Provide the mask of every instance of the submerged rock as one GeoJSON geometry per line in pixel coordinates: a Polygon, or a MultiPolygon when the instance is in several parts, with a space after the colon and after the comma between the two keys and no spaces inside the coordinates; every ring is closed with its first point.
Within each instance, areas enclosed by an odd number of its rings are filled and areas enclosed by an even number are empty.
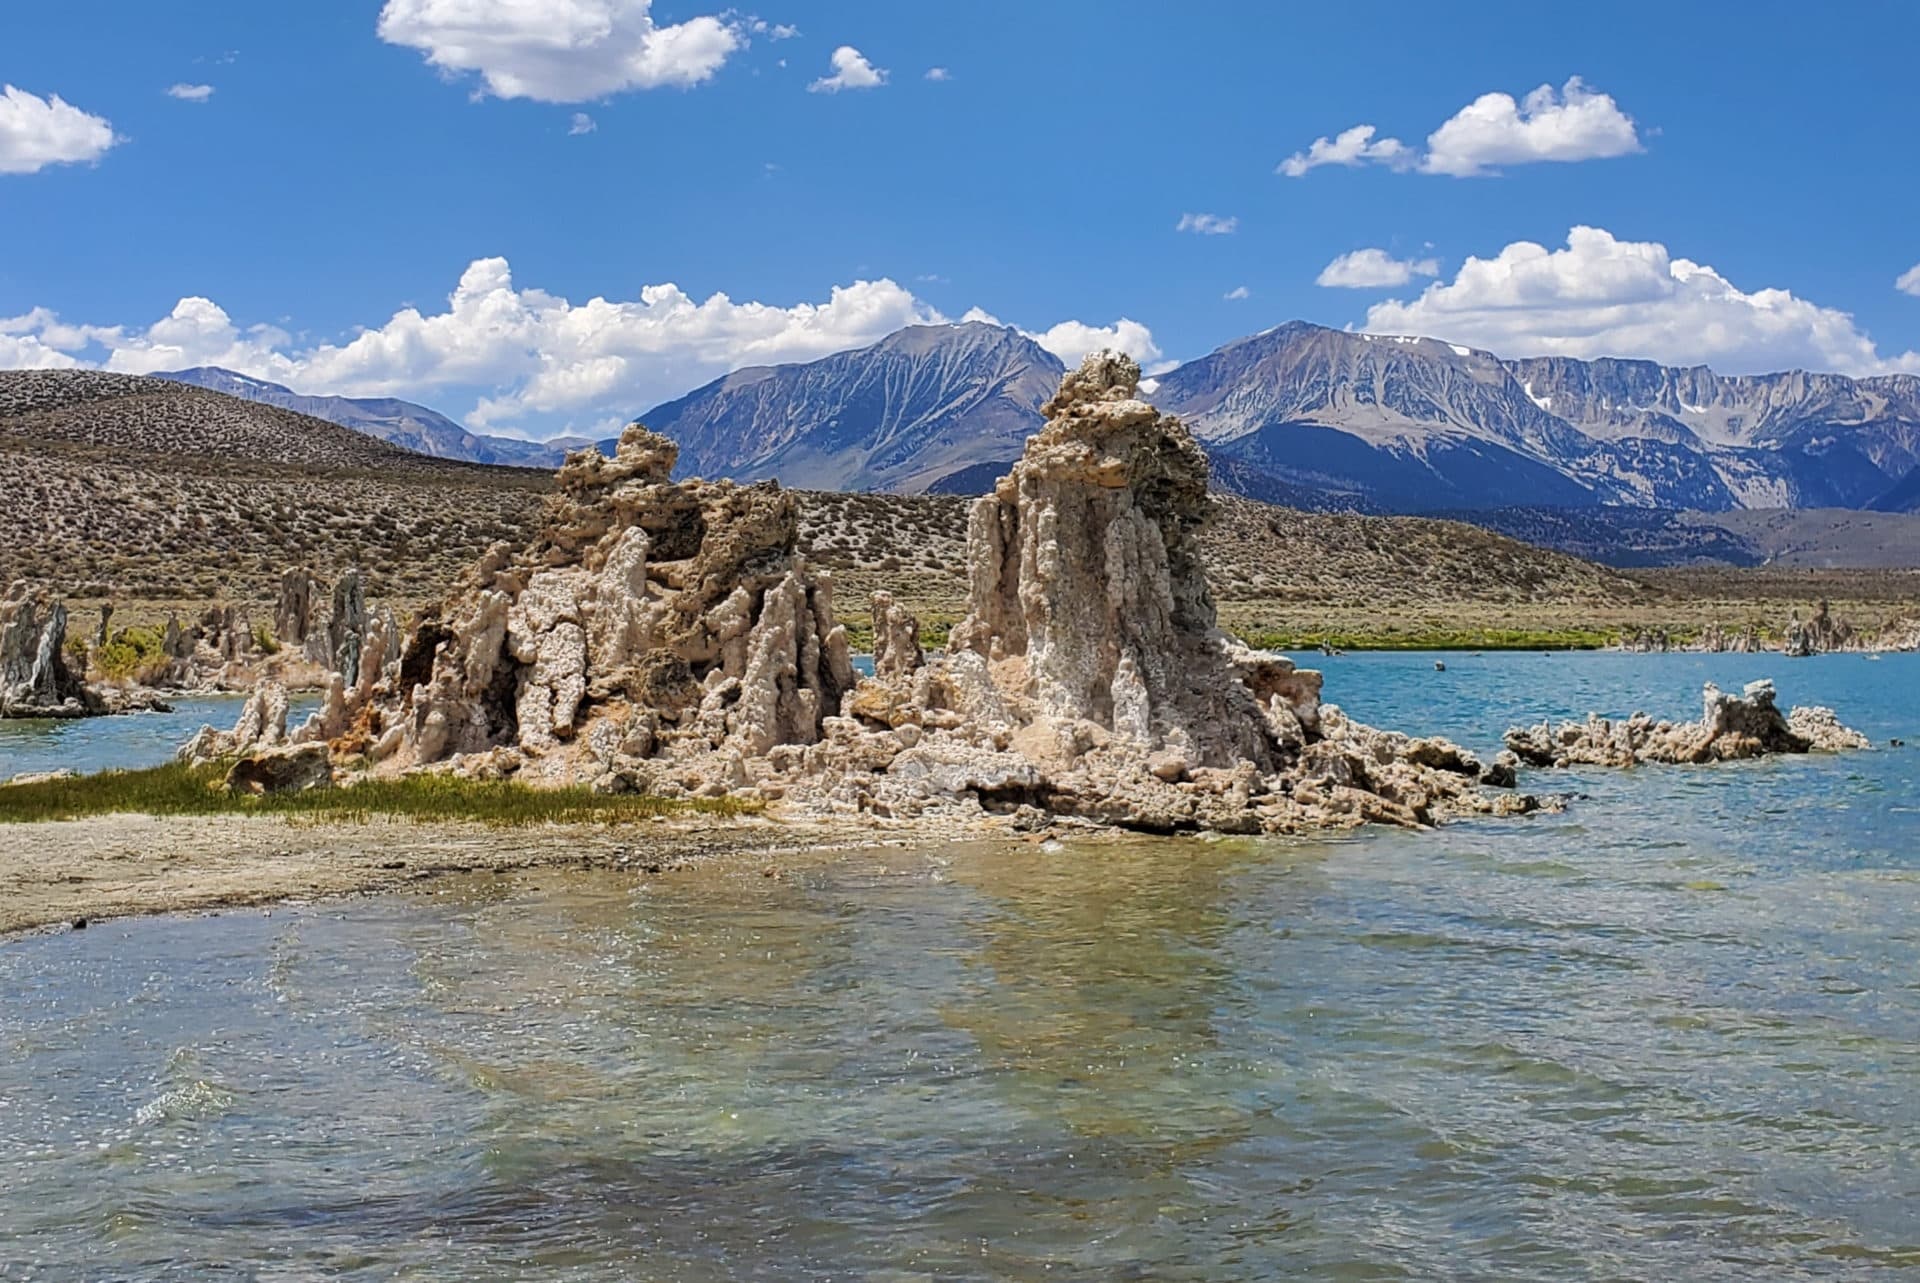
{"type": "Polygon", "coordinates": [[[1841,724],[1831,708],[1798,706],[1785,715],[1778,710],[1773,682],[1764,680],[1748,684],[1740,696],[1722,691],[1712,683],[1705,684],[1701,720],[1682,723],[1658,721],[1641,712],[1618,722],[1590,714],[1587,721],[1509,729],[1505,738],[1508,749],[1530,765],[1552,767],[1583,765],[1622,767],[1639,763],[1694,764],[1816,751],[1828,752],[1869,748],[1867,737],[1841,724]]]}

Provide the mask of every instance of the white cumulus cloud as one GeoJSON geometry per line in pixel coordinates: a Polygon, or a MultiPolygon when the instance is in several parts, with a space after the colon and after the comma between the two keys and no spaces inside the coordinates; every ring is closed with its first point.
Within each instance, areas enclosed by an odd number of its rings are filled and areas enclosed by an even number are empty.
{"type": "Polygon", "coordinates": [[[91,339],[82,329],[61,326],[56,315],[44,309],[36,309],[23,316],[10,318],[0,317],[0,369],[41,368],[74,368],[84,363],[72,353],[85,348],[91,339]]]}
{"type": "Polygon", "coordinates": [[[1077,366],[1088,354],[1103,349],[1127,353],[1144,366],[1150,366],[1163,355],[1148,326],[1127,318],[1122,318],[1110,326],[1093,326],[1077,321],[1065,321],[1039,332],[1027,332],[1030,338],[1069,367],[1077,366]]]}
{"type": "Polygon", "coordinates": [[[1351,167],[1369,163],[1384,164],[1396,169],[1410,167],[1414,162],[1413,152],[1396,138],[1376,138],[1377,127],[1363,123],[1348,129],[1331,139],[1324,136],[1315,140],[1305,152],[1296,152],[1281,163],[1276,171],[1288,177],[1298,178],[1321,166],[1336,164],[1351,167]]]}
{"type": "Polygon", "coordinates": [[[1558,90],[1545,83],[1518,100],[1504,92],[1486,93],[1458,111],[1428,136],[1423,154],[1392,138],[1376,138],[1377,126],[1359,124],[1330,139],[1323,137],[1281,163],[1278,173],[1297,178],[1322,165],[1384,164],[1392,168],[1459,177],[1486,176],[1503,165],[1613,158],[1643,150],[1635,123],[1610,95],[1593,90],[1576,75],[1558,90]]]}
{"type": "MultiPolygon", "coordinates": [[[[1076,321],[1061,322],[1045,330],[1037,331],[1018,329],[1022,334],[1069,366],[1075,366],[1089,354],[1103,349],[1123,352],[1133,357],[1145,367],[1156,361],[1163,355],[1147,325],[1122,317],[1110,326],[1095,326],[1076,321]]],[[[963,322],[978,322],[998,326],[1007,326],[1005,321],[977,306],[970,309],[959,319],[963,322]]]]}
{"type": "MultiPolygon", "coordinates": [[[[889,278],[832,287],[825,299],[787,305],[735,301],[722,292],[697,301],[671,282],[644,286],[634,299],[593,298],[580,303],[515,282],[507,260],[493,257],[470,263],[442,309],[406,308],[344,340],[301,346],[276,326],[242,326],[210,298],[185,297],[162,319],[144,327],[70,325],[43,308],[0,322],[0,366],[97,366],[137,374],[212,364],[314,393],[435,399],[442,395],[471,396],[465,419],[473,427],[538,434],[621,420],[743,366],[804,361],[869,344],[907,325],[946,323],[941,312],[889,278]]],[[[1070,364],[1097,347],[1113,347],[1150,362],[1161,355],[1148,327],[1125,318],[1107,327],[1067,320],[1030,336],[1070,364]]],[[[976,309],[964,319],[993,320],[976,309]]]]}
{"type": "Polygon", "coordinates": [[[1377,288],[1404,285],[1416,276],[1434,277],[1439,273],[1439,262],[1433,258],[1401,260],[1395,258],[1383,249],[1369,247],[1338,256],[1319,273],[1315,283],[1321,287],[1340,288],[1377,288]]]}
{"type": "Polygon", "coordinates": [[[1895,287],[1902,292],[1920,297],[1920,264],[1917,264],[1895,280],[1895,287]]]}
{"type": "Polygon", "coordinates": [[[216,91],[212,85],[183,83],[173,84],[165,91],[166,95],[177,100],[195,103],[206,103],[216,91]]]}
{"type": "Polygon", "coordinates": [[[108,121],[73,106],[55,94],[44,98],[7,84],[0,87],[0,174],[31,174],[53,165],[96,161],[119,140],[108,121]]]}
{"type": "Polygon", "coordinates": [[[1209,236],[1232,234],[1238,230],[1238,216],[1221,216],[1209,213],[1184,213],[1175,227],[1177,231],[1209,236]]]}
{"type": "Polygon", "coordinates": [[[832,74],[813,81],[808,87],[810,93],[836,93],[846,90],[859,90],[876,88],[885,84],[889,74],[885,69],[875,68],[857,48],[843,45],[834,50],[831,56],[832,74]]]}
{"type": "Polygon", "coordinates": [[[504,99],[523,98],[562,103],[582,102],[629,90],[695,86],[711,78],[744,40],[736,27],[720,16],[697,16],[669,26],[655,23],[647,0],[387,0],[377,22],[377,34],[386,42],[422,51],[429,63],[450,75],[477,74],[488,93],[504,99]]]}
{"type": "Polygon", "coordinates": [[[1861,375],[1920,370],[1920,352],[1884,357],[1847,312],[1819,305],[1778,287],[1744,291],[1708,266],[1671,255],[1663,243],[1622,241],[1603,229],[1581,226],[1570,229],[1565,248],[1553,249],[1531,242],[1512,242],[1491,258],[1469,257],[1452,280],[1436,282],[1410,300],[1388,300],[1369,308],[1363,328],[1374,333],[1425,335],[1490,350],[1505,356],[1549,355],[1644,358],[1674,365],[1707,364],[1724,373],[1751,373],[1801,368],[1861,375]]]}
{"type": "Polygon", "coordinates": [[[1506,93],[1486,93],[1445,122],[1428,138],[1428,151],[1422,167],[1426,172],[1464,177],[1484,175],[1493,166],[1545,162],[1567,162],[1618,157],[1642,150],[1633,120],[1619,109],[1612,96],[1591,90],[1577,77],[1572,77],[1557,95],[1552,85],[1541,85],[1519,102],[1506,93]]]}

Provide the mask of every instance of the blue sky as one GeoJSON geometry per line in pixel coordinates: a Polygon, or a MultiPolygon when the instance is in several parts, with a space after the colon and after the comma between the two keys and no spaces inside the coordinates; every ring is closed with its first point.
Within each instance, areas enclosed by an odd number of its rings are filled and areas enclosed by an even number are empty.
{"type": "Polygon", "coordinates": [[[1153,363],[1184,359],[1288,319],[1432,334],[1504,353],[1627,354],[1743,372],[1802,365],[1860,374],[1920,369],[1920,181],[1907,143],[1920,129],[1911,69],[1920,5],[1370,5],[844,1],[727,11],[700,1],[544,0],[531,24],[525,0],[15,1],[1,43],[0,365],[96,364],[137,371],[220,362],[309,391],[407,395],[492,430],[536,435],[606,427],[740,364],[807,358],[874,339],[902,323],[982,312],[1035,333],[1063,356],[1114,341],[1153,363]]]}

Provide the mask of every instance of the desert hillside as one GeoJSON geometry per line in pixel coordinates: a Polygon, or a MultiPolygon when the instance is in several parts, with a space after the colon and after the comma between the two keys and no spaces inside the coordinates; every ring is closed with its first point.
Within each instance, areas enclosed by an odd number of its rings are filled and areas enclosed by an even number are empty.
{"type": "Polygon", "coordinates": [[[269,596],[282,569],[303,563],[327,574],[360,563],[383,595],[410,598],[433,595],[480,550],[496,539],[519,539],[551,481],[547,473],[449,462],[418,455],[320,419],[162,380],[79,371],[0,372],[0,494],[0,581],[28,575],[70,594],[188,601],[269,596]]]}
{"type": "MultiPolygon", "coordinates": [[[[351,565],[366,570],[372,593],[407,606],[438,595],[492,542],[524,543],[551,488],[549,473],[435,460],[294,412],[157,380],[79,372],[0,373],[0,514],[0,582],[32,576],[77,599],[184,603],[271,599],[283,570],[301,565],[328,579],[351,565]]],[[[1227,627],[1265,641],[1358,638],[1498,643],[1500,633],[1519,630],[1588,643],[1650,623],[1682,630],[1709,622],[1774,624],[1822,592],[1863,622],[1909,607],[1920,591],[1910,578],[1828,584],[1813,578],[1746,580],[1725,570],[1670,580],[1631,575],[1449,520],[1303,512],[1238,498],[1222,498],[1219,519],[1205,537],[1209,572],[1227,627]]],[[[927,618],[932,634],[963,611],[966,498],[803,492],[802,544],[809,557],[837,573],[844,613],[857,623],[873,590],[888,589],[927,618]]]]}
{"type": "Polygon", "coordinates": [[[446,465],[324,420],[161,379],[87,371],[0,371],[0,434],[28,445],[62,444],[118,451],[130,456],[195,455],[241,463],[319,468],[381,468],[408,470],[446,465]]]}

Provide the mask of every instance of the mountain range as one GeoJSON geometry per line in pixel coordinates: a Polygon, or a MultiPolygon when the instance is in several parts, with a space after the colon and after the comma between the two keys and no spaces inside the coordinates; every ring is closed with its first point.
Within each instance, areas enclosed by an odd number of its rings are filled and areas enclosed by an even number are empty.
{"type": "Polygon", "coordinates": [[[689,475],[728,476],[742,481],[775,478],[797,488],[926,492],[944,477],[983,464],[998,466],[1019,456],[1024,441],[1042,422],[1040,407],[1057,391],[1065,369],[1058,359],[1017,330],[976,322],[953,325],[908,327],[869,347],[802,364],[744,368],[639,416],[649,427],[673,438],[681,447],[680,469],[689,475]]]}
{"type": "MultiPolygon", "coordinates": [[[[1858,377],[1800,371],[1743,377],[1627,359],[1507,358],[1434,339],[1363,334],[1294,322],[1235,341],[1149,381],[1149,399],[1183,417],[1214,458],[1219,489],[1293,506],[1398,512],[1617,507],[1710,512],[1782,508],[1920,511],[1920,376],[1858,377]]],[[[823,489],[978,494],[1015,459],[1064,371],[1060,360],[1016,329],[969,322],[906,328],[868,347],[809,362],[738,370],[637,417],[682,444],[682,472],[823,489]]],[[[474,434],[427,408],[396,400],[311,397],[215,368],[166,376],[311,414],[441,458],[552,467],[572,441],[537,443],[474,434]]]]}
{"type": "MultiPolygon", "coordinates": [[[[1545,358],[1514,360],[1439,340],[1360,334],[1295,322],[1237,341],[1161,375],[1147,395],[1183,417],[1215,458],[1220,487],[1272,501],[1390,511],[1613,506],[1716,512],[1755,508],[1920,508],[1920,377],[1901,375],[1860,379],[1805,372],[1733,377],[1642,361],[1545,358]]],[[[871,347],[803,364],[743,369],[639,417],[681,442],[689,471],[845,489],[979,491],[1013,459],[1063,370],[1057,359],[1017,331],[980,323],[906,329],[871,347]]]]}
{"type": "Polygon", "coordinates": [[[540,442],[474,433],[436,411],[401,399],[302,395],[283,386],[216,367],[197,367],[155,376],[162,379],[222,393],[256,403],[274,406],[346,427],[410,451],[442,459],[507,466],[558,468],[569,445],[578,448],[585,440],[540,442]]]}

